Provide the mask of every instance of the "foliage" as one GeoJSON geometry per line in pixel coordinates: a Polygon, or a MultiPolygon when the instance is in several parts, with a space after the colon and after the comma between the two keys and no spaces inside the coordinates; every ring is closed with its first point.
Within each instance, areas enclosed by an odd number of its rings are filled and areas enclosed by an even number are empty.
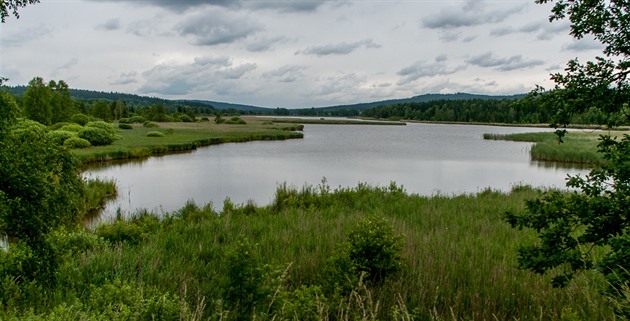
{"type": "MultiPolygon", "coordinates": [[[[611,300],[627,307],[627,298],[620,289],[627,289],[630,281],[630,218],[628,210],[630,206],[630,136],[624,134],[622,138],[601,135],[599,150],[606,162],[601,168],[595,168],[585,177],[570,177],[567,181],[567,186],[576,190],[569,192],[550,191],[527,204],[528,212],[521,214],[507,213],[506,220],[514,226],[531,228],[538,232],[539,243],[520,247],[519,253],[519,265],[538,273],[557,273],[553,280],[554,285],[563,286],[579,271],[594,270],[606,276],[609,286],[606,293],[611,300]]],[[[556,84],[554,89],[549,92],[539,86],[531,95],[545,108],[553,112],[553,127],[565,126],[570,123],[573,115],[594,110],[604,113],[601,124],[610,128],[626,121],[629,115],[630,85],[628,78],[630,74],[630,33],[627,27],[630,20],[630,4],[626,1],[583,0],[569,1],[562,0],[555,3],[550,21],[568,18],[571,23],[571,34],[578,39],[589,34],[604,45],[603,53],[607,58],[599,57],[584,64],[575,59],[568,62],[564,73],[553,74],[551,78],[556,84]]],[[[627,309],[618,309],[619,316],[629,318],[630,314],[627,309]]],[[[560,140],[566,134],[566,130],[557,130],[560,140]]],[[[550,0],[537,0],[536,3],[546,3],[550,0]]]]}
{"type": "Polygon", "coordinates": [[[68,148],[71,149],[81,149],[89,147],[93,145],[87,140],[79,137],[74,136],[65,140],[63,146],[68,148]]]}
{"type": "Polygon", "coordinates": [[[134,123],[145,123],[146,121],[146,119],[144,117],[140,116],[134,116],[127,118],[123,118],[119,119],[119,123],[125,123],[129,124],[134,123]]]}
{"type": "Polygon", "coordinates": [[[75,114],[71,117],[70,121],[79,125],[84,126],[89,122],[89,116],[79,113],[80,114],[75,114]]]}
{"type": "Polygon", "coordinates": [[[178,117],[181,121],[186,122],[194,122],[193,118],[188,115],[184,114],[180,115],[178,117]]]}
{"type": "Polygon", "coordinates": [[[0,3],[0,12],[1,22],[5,24],[5,20],[9,15],[10,10],[16,18],[19,18],[18,9],[27,5],[32,4],[39,3],[39,0],[2,0],[0,3]]]}
{"type": "Polygon", "coordinates": [[[24,114],[27,118],[38,122],[45,125],[51,125],[52,113],[50,106],[50,97],[51,95],[50,88],[46,85],[41,77],[35,77],[30,81],[26,91],[24,94],[22,99],[23,103],[23,110],[24,114]]]}
{"type": "Polygon", "coordinates": [[[90,115],[91,115],[104,121],[111,121],[113,118],[112,112],[109,105],[106,101],[102,100],[99,100],[94,103],[90,109],[90,115]]]}
{"type": "Polygon", "coordinates": [[[156,131],[150,131],[152,132],[148,132],[146,136],[149,137],[163,137],[165,136],[164,133],[156,131]]]}
{"type": "Polygon", "coordinates": [[[60,145],[64,145],[65,141],[69,138],[74,137],[77,135],[75,132],[59,130],[54,130],[56,131],[51,131],[47,133],[48,136],[55,144],[60,145]]]}
{"type": "Polygon", "coordinates": [[[89,122],[84,126],[87,127],[99,128],[108,132],[109,134],[113,135],[117,132],[116,131],[112,124],[104,121],[91,121],[93,122],[89,122]]]}
{"type": "Polygon", "coordinates": [[[0,134],[4,131],[8,130],[8,128],[14,124],[18,116],[20,111],[18,106],[14,99],[11,96],[11,95],[1,90],[0,91],[0,134]]]}
{"type": "Polygon", "coordinates": [[[122,129],[128,130],[133,129],[133,126],[129,124],[125,123],[119,123],[119,128],[122,129]]]}
{"type": "Polygon", "coordinates": [[[84,126],[77,124],[68,124],[70,125],[65,125],[59,128],[59,130],[73,132],[77,133],[84,129],[84,126]]]}
{"type": "Polygon", "coordinates": [[[222,122],[220,123],[229,124],[242,124],[240,125],[248,124],[244,120],[237,116],[234,116],[227,120],[225,120],[222,122]]]}
{"type": "Polygon", "coordinates": [[[78,133],[78,137],[82,138],[90,142],[91,145],[95,146],[99,146],[108,145],[112,144],[115,139],[113,135],[103,129],[94,127],[86,127],[78,133]]]}
{"type": "Polygon", "coordinates": [[[150,128],[158,128],[160,127],[159,124],[155,123],[156,122],[147,121],[143,123],[143,127],[150,128]]]}
{"type": "Polygon", "coordinates": [[[74,104],[72,98],[70,97],[69,86],[65,81],[61,80],[57,82],[51,80],[48,85],[50,89],[50,98],[51,120],[52,123],[55,123],[67,121],[71,119],[72,112],[74,111],[74,104]]]}

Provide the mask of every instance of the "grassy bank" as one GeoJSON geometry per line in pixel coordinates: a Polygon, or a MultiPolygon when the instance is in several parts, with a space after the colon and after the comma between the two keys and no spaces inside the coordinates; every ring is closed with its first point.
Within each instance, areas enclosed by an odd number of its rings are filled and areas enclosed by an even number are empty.
{"type": "MultiPolygon", "coordinates": [[[[525,200],[537,196],[539,192],[527,187],[519,187],[507,194],[487,190],[475,195],[425,197],[407,194],[397,186],[373,187],[361,185],[331,191],[324,182],[320,187],[291,188],[280,185],[272,205],[260,207],[250,203],[238,206],[226,201],[220,213],[214,213],[211,206],[200,208],[192,203],[161,221],[146,213],[139,213],[136,219],[100,227],[95,232],[79,231],[59,235],[58,244],[74,244],[58,273],[58,286],[46,292],[36,284],[20,284],[15,280],[5,279],[0,292],[3,307],[0,320],[32,319],[135,320],[158,316],[160,320],[497,320],[613,320],[612,312],[597,292],[601,280],[583,274],[564,289],[553,289],[549,278],[516,269],[516,246],[536,241],[531,231],[518,231],[502,221],[502,212],[523,210],[525,200]],[[363,237],[379,235],[376,244],[386,243],[393,237],[375,232],[383,225],[391,227],[391,234],[402,238],[399,269],[376,282],[349,275],[343,260],[351,233],[363,225],[363,237]],[[365,221],[382,222],[374,228],[365,229],[365,221]]],[[[372,260],[381,260],[378,256],[367,256],[372,260]]]]}
{"type": "Polygon", "coordinates": [[[305,117],[303,118],[274,118],[268,120],[274,123],[280,123],[303,124],[321,124],[344,125],[398,125],[404,126],[407,123],[398,121],[390,121],[368,120],[337,119],[313,118],[305,117]]]}
{"type": "Polygon", "coordinates": [[[604,160],[597,151],[598,140],[601,132],[580,132],[574,131],[567,133],[563,139],[563,143],[560,143],[557,136],[552,132],[519,133],[513,134],[484,134],[484,139],[497,140],[503,140],[535,143],[530,150],[531,160],[576,163],[595,165],[601,164],[604,160]]]}
{"type": "Polygon", "coordinates": [[[280,125],[250,117],[245,124],[217,124],[210,122],[186,123],[182,122],[174,123],[158,123],[159,127],[146,128],[141,124],[133,124],[131,129],[117,129],[118,138],[112,145],[91,147],[84,149],[72,150],[83,163],[87,163],[119,159],[140,158],[155,155],[191,150],[203,146],[234,142],[244,142],[256,140],[280,140],[296,138],[302,138],[303,134],[295,131],[302,130],[302,126],[288,125],[280,125]],[[151,132],[160,132],[164,137],[152,137],[146,136],[151,132]]]}

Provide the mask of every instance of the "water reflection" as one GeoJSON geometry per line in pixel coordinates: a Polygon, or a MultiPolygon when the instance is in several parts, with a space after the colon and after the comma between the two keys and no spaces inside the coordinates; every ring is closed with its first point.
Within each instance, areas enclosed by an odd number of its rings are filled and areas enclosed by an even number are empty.
{"type": "Polygon", "coordinates": [[[105,217],[113,217],[119,209],[126,214],[139,208],[167,212],[180,209],[190,198],[200,204],[213,203],[217,209],[228,196],[234,203],[244,203],[251,200],[260,205],[269,204],[279,183],[296,186],[317,185],[325,176],[332,188],[354,186],[359,182],[380,186],[395,182],[409,192],[423,195],[473,193],[489,188],[506,191],[519,184],[564,187],[567,174],[585,173],[585,169],[571,168],[530,161],[529,153],[530,143],[483,140],[483,133],[490,132],[503,134],[538,130],[530,128],[409,123],[407,126],[379,126],[305,125],[303,140],[252,142],[242,144],[228,144],[205,147],[189,153],[165,156],[89,168],[84,175],[116,179],[120,196],[106,206],[105,217]]]}

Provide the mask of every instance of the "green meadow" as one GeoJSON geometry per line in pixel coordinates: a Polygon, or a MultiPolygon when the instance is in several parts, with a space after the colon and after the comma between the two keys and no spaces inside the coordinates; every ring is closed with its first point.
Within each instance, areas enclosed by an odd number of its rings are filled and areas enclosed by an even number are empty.
{"type": "Polygon", "coordinates": [[[84,163],[104,161],[119,159],[139,158],[156,155],[192,150],[202,146],[235,142],[244,142],[256,140],[278,140],[302,138],[304,134],[297,132],[302,130],[303,126],[294,124],[278,124],[251,117],[242,123],[230,124],[226,123],[220,124],[209,122],[185,123],[187,122],[155,123],[150,127],[146,127],[142,124],[125,124],[128,129],[117,128],[117,139],[111,145],[99,146],[73,150],[74,154],[84,163]]]}

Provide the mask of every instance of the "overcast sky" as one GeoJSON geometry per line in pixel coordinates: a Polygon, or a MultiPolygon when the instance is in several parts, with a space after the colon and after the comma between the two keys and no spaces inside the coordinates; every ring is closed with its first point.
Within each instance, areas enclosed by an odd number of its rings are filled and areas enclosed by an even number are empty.
{"type": "Polygon", "coordinates": [[[567,60],[572,58],[591,59],[601,51],[601,47],[588,38],[577,42],[570,36],[567,22],[548,22],[551,5],[536,5],[533,0],[483,0],[329,1],[278,0],[274,1],[238,0],[41,0],[40,4],[29,6],[20,11],[20,20],[10,16],[0,27],[1,61],[0,76],[9,78],[8,85],[27,84],[34,76],[65,81],[73,88],[132,93],[170,99],[191,98],[272,107],[301,108],[405,98],[426,93],[444,93],[511,94],[528,92],[536,85],[550,87],[549,74],[563,69],[567,60]]]}

